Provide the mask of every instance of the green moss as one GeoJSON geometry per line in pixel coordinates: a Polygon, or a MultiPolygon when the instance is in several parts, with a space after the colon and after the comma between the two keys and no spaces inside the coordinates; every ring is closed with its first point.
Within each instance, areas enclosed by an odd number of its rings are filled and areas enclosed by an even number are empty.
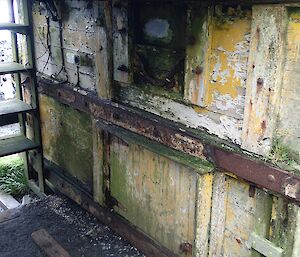
{"type": "Polygon", "coordinates": [[[136,45],[135,50],[139,58],[133,62],[137,65],[134,68],[134,80],[139,84],[145,84],[145,78],[140,75],[140,60],[142,63],[145,71],[148,76],[159,82],[151,83],[149,81],[149,86],[146,90],[152,87],[152,91],[156,91],[160,95],[162,90],[167,93],[172,92],[178,94],[182,94],[182,90],[184,81],[183,68],[184,70],[183,63],[184,57],[182,51],[175,51],[173,50],[155,46],[136,45]],[[175,80],[171,83],[173,87],[168,88],[168,83],[167,78],[175,80]]]}
{"type": "Polygon", "coordinates": [[[221,28],[225,28],[223,27],[233,22],[240,19],[250,18],[251,16],[250,17],[251,10],[247,7],[243,8],[240,6],[216,6],[215,9],[214,17],[215,19],[215,24],[221,28]]]}
{"type": "Polygon", "coordinates": [[[82,112],[80,112],[74,109],[58,103],[54,100],[50,98],[47,98],[47,104],[52,113],[49,118],[52,120],[50,124],[55,121],[55,127],[48,130],[50,134],[55,128],[55,134],[51,135],[52,140],[48,146],[47,144],[47,153],[50,159],[71,175],[79,180],[87,186],[87,189],[91,190],[93,177],[92,173],[93,157],[93,150],[91,121],[90,116],[82,112]]]}
{"type": "MultiPolygon", "coordinates": [[[[298,7],[289,7],[287,8],[288,12],[288,16],[289,16],[298,15],[296,16],[300,15],[300,8],[298,7]]],[[[290,19],[294,20],[293,18],[290,19]]],[[[300,20],[295,20],[298,21],[300,20]]]]}
{"type": "Polygon", "coordinates": [[[9,156],[0,158],[0,191],[13,195],[15,197],[20,197],[24,195],[27,191],[28,189],[26,179],[24,172],[24,164],[23,159],[16,155],[11,155],[13,156],[9,156]]]}
{"type": "Polygon", "coordinates": [[[295,173],[299,173],[300,169],[300,165],[297,162],[293,157],[293,154],[291,150],[284,143],[282,138],[277,137],[273,139],[272,147],[270,153],[267,158],[267,161],[269,161],[277,166],[290,171],[295,171],[295,173]]]}
{"type": "Polygon", "coordinates": [[[124,139],[128,142],[139,145],[153,152],[163,156],[176,162],[184,165],[189,167],[193,169],[197,172],[201,174],[211,172],[214,170],[214,165],[210,162],[203,158],[203,159],[183,153],[178,150],[173,149],[163,145],[159,143],[154,142],[151,140],[137,134],[133,133],[121,128],[116,128],[112,133],[124,139]]]}

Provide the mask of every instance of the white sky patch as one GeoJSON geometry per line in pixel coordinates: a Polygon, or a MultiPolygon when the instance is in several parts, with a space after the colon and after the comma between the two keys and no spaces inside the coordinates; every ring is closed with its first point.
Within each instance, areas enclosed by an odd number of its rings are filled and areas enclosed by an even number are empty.
{"type": "MultiPolygon", "coordinates": [[[[0,23],[5,23],[9,22],[8,7],[8,1],[6,0],[0,0],[1,12],[0,19],[0,23]]],[[[9,41],[10,39],[10,32],[8,31],[0,31],[0,41],[5,40],[9,41]]]]}

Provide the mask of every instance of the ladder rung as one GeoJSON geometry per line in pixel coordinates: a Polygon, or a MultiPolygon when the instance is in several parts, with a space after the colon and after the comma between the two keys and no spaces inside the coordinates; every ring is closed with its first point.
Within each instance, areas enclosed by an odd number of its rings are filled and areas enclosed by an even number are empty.
{"type": "Polygon", "coordinates": [[[4,74],[20,72],[24,71],[28,71],[32,69],[31,68],[30,66],[26,66],[22,64],[14,62],[3,62],[5,63],[0,63],[0,75],[4,74]]]}
{"type": "Polygon", "coordinates": [[[27,112],[34,110],[30,105],[18,99],[12,99],[14,100],[0,101],[0,116],[15,114],[27,112]]]}
{"type": "Polygon", "coordinates": [[[30,26],[26,25],[19,24],[13,23],[0,23],[0,30],[7,30],[16,32],[21,33],[26,33],[30,28],[30,26]]]}
{"type": "Polygon", "coordinates": [[[0,139],[0,157],[13,154],[35,149],[39,147],[40,146],[27,138],[25,136],[21,135],[22,136],[17,136],[8,138],[0,139]]]}

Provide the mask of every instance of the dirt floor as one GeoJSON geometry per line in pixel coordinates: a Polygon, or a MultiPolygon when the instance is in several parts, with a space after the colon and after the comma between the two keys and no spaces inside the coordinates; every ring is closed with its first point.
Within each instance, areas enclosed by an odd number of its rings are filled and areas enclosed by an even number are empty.
{"type": "MultiPolygon", "coordinates": [[[[1,221],[1,216],[0,217],[0,257],[36,257],[45,256],[39,247],[33,241],[31,237],[31,233],[42,228],[46,229],[51,236],[73,257],[85,256],[86,257],[104,257],[108,256],[121,257],[126,257],[145,256],[122,238],[114,233],[106,226],[99,222],[91,215],[85,211],[75,203],[63,197],[50,196],[45,199],[24,206],[17,209],[8,220],[1,221]]],[[[3,211],[0,215],[5,214],[3,211]]]]}

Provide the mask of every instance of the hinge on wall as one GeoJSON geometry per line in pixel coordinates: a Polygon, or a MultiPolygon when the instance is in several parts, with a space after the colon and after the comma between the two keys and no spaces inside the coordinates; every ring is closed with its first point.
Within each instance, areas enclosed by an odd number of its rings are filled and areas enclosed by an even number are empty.
{"type": "Polygon", "coordinates": [[[253,249],[259,253],[267,257],[282,257],[283,255],[283,251],[285,251],[281,248],[276,246],[270,241],[257,235],[256,233],[252,233],[248,242],[249,246],[248,244],[249,249],[253,249]]]}

